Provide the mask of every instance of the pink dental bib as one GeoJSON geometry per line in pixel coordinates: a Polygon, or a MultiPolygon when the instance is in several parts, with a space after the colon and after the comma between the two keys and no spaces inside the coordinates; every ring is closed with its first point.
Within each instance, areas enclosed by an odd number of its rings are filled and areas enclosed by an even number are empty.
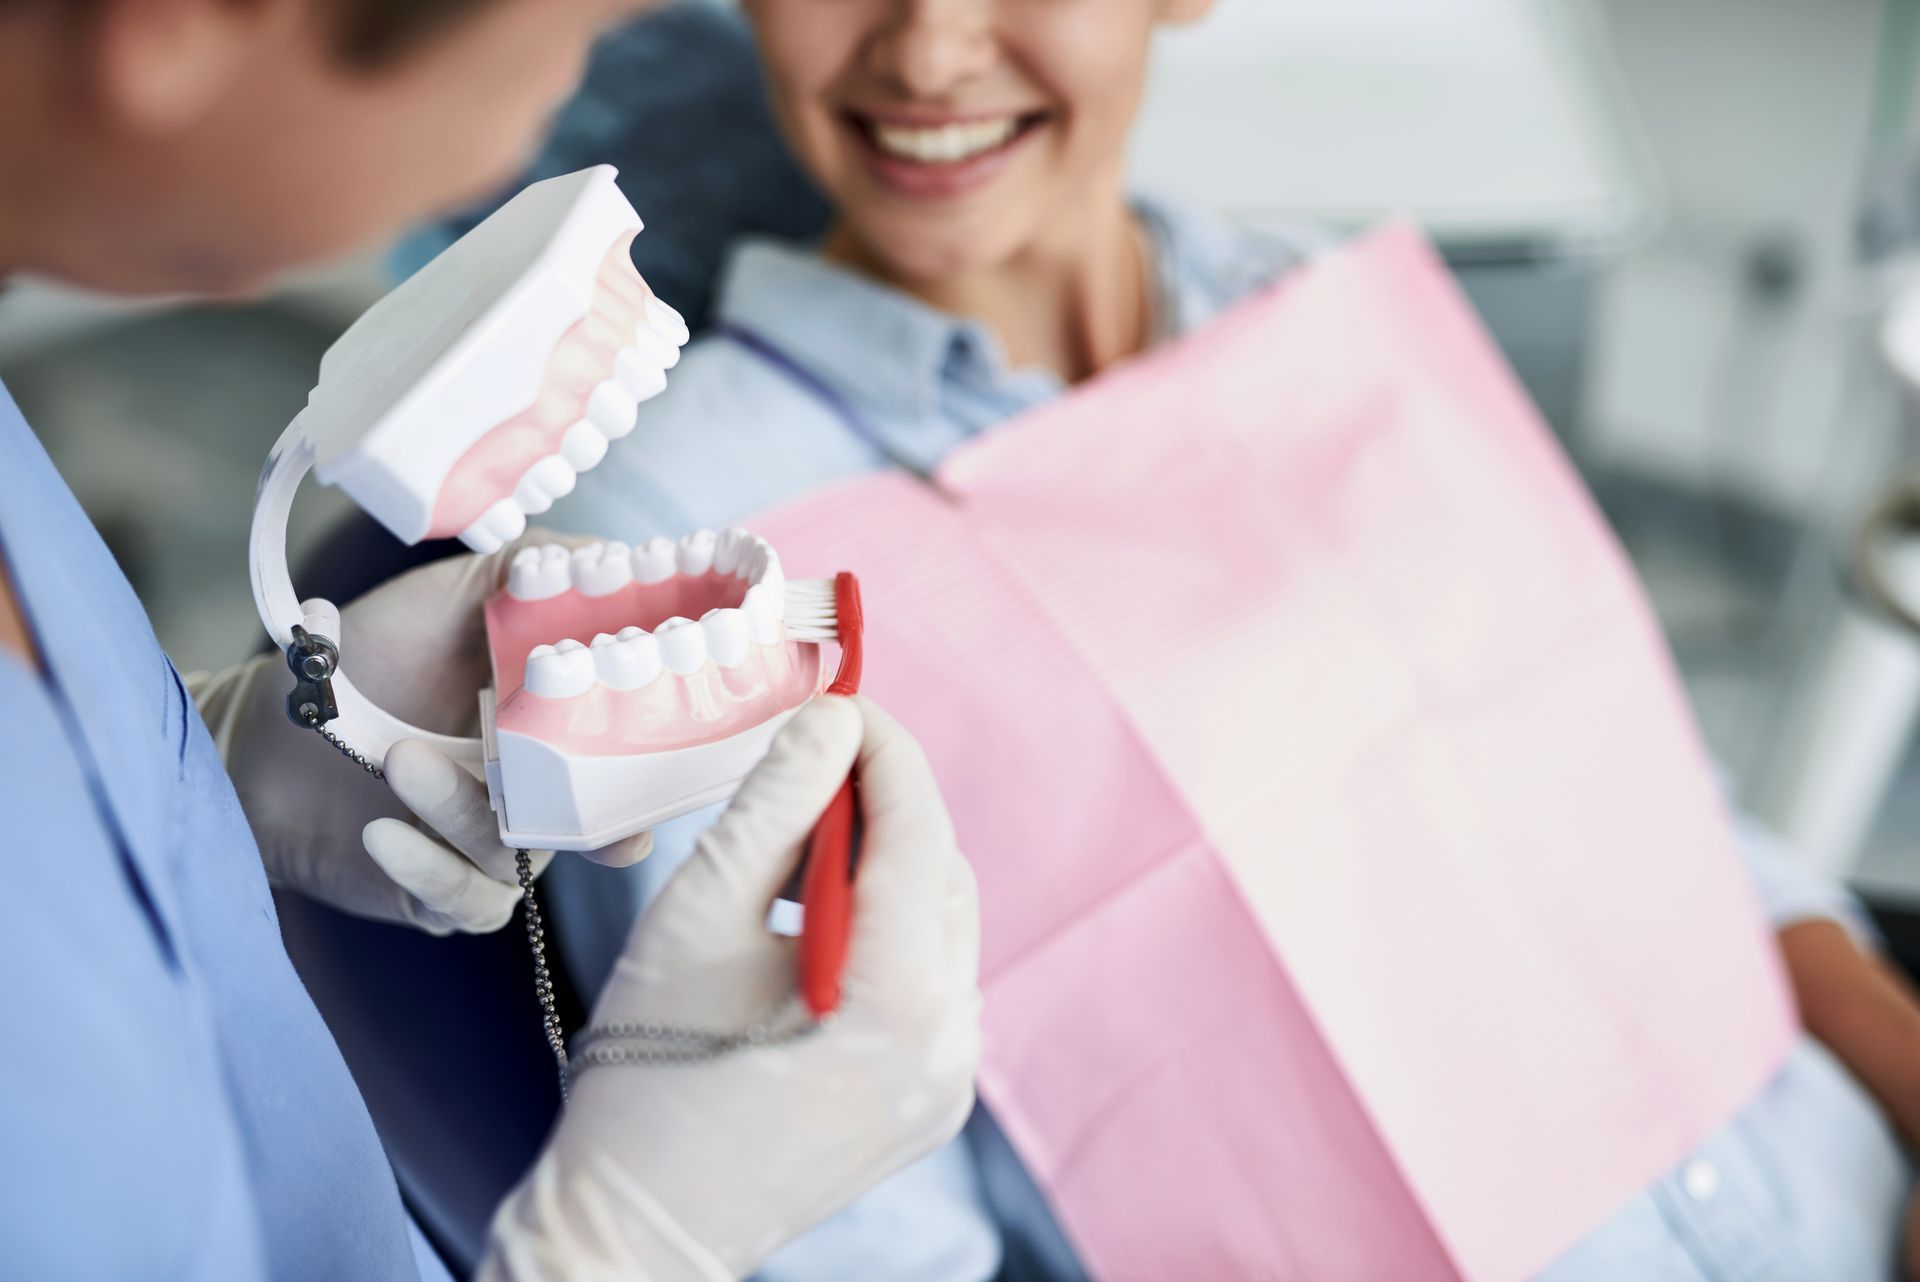
{"type": "Polygon", "coordinates": [[[1095,1276],[1110,1282],[1236,1279],[1501,1282],[1527,1277],[1576,1242],[1755,1096],[1794,1037],[1794,1018],[1771,946],[1659,635],[1618,548],[1445,272],[1413,231],[1393,228],[1333,255],[1189,341],[1124,368],[948,457],[938,478],[957,503],[897,473],[840,484],[753,522],[796,563],[859,565],[869,609],[867,689],[921,737],[941,777],[982,890],[987,1043],[981,1088],[1095,1276]]]}

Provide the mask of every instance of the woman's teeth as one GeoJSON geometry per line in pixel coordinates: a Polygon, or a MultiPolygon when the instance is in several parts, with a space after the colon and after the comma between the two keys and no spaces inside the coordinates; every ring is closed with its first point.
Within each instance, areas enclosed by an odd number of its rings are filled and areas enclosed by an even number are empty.
{"type": "Polygon", "coordinates": [[[934,127],[914,127],[872,123],[869,133],[879,149],[886,154],[925,164],[949,164],[964,161],[1002,146],[1015,134],[1019,122],[1015,116],[986,119],[934,127]]]}

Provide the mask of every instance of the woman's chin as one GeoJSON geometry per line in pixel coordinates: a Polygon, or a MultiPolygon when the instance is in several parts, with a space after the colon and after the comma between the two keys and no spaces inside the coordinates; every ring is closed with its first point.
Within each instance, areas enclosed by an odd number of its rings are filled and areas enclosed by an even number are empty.
{"type": "Polygon", "coordinates": [[[887,217],[845,230],[829,242],[828,255],[891,281],[934,284],[1000,266],[1015,254],[1018,236],[995,233],[980,226],[980,220],[887,217]]]}

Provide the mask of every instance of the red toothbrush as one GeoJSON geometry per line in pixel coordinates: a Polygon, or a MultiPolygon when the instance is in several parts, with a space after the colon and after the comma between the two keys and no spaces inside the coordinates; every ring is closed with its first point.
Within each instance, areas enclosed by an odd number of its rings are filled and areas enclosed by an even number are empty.
{"type": "MultiPolygon", "coordinates": [[[[851,773],[832,799],[810,835],[801,891],[804,917],[797,958],[799,990],[804,1001],[816,1018],[833,1012],[839,1006],[841,977],[849,945],[857,818],[857,777],[851,773]]],[[[790,583],[787,617],[791,625],[799,613],[805,620],[794,631],[802,639],[836,639],[841,649],[840,665],[825,694],[845,696],[857,693],[861,677],[863,618],[858,580],[852,573],[841,572],[831,582],[830,607],[825,592],[813,612],[795,611],[791,595],[796,588],[803,592],[812,584],[790,583]]]]}

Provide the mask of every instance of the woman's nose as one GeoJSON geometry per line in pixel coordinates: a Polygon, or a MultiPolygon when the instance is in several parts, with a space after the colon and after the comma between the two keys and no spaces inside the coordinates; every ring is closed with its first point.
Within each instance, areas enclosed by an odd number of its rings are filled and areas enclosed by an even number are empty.
{"type": "Polygon", "coordinates": [[[999,54],[995,25],[997,0],[889,0],[887,18],[867,49],[873,72],[893,81],[911,97],[943,96],[990,68],[999,54]]]}

